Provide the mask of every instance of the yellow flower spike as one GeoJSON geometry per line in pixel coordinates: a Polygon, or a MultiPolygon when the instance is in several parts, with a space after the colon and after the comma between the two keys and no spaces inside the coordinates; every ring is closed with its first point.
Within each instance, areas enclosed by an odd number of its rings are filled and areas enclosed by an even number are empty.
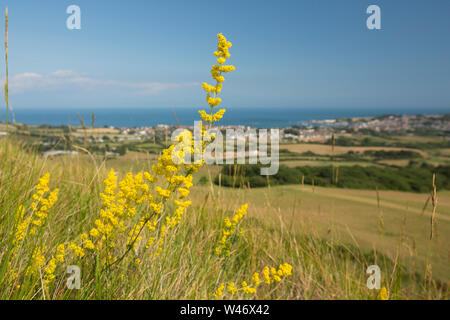
{"type": "Polygon", "coordinates": [[[51,259],[47,265],[44,269],[45,274],[44,279],[46,285],[47,283],[47,285],[55,278],[54,273],[56,269],[57,266],[56,261],[55,259],[51,259]]]}
{"type": "Polygon", "coordinates": [[[39,270],[40,268],[44,267],[45,263],[45,258],[44,253],[46,249],[45,247],[41,248],[42,247],[38,247],[34,249],[31,260],[31,264],[30,265],[27,269],[26,274],[30,274],[31,275],[36,274],[39,270]]]}
{"type": "Polygon", "coordinates": [[[43,226],[48,216],[48,212],[55,204],[58,198],[58,188],[50,192],[50,188],[48,186],[50,179],[50,175],[47,171],[40,179],[36,187],[36,191],[32,196],[33,201],[31,204],[32,213],[26,218],[24,218],[25,212],[24,206],[20,205],[16,213],[16,228],[13,241],[14,246],[11,252],[15,253],[19,246],[19,243],[24,240],[27,234],[27,230],[30,236],[34,236],[36,233],[38,228],[43,226]],[[46,197],[47,192],[48,196],[46,197]]]}
{"type": "Polygon", "coordinates": [[[248,204],[244,204],[237,210],[236,210],[234,215],[231,221],[227,216],[224,220],[224,229],[222,229],[222,236],[218,243],[218,245],[215,249],[215,253],[218,255],[224,254],[222,255],[227,256],[230,254],[231,242],[227,240],[233,234],[239,235],[240,234],[235,232],[237,232],[237,226],[240,221],[247,213],[248,204]]]}
{"type": "MultiPolygon", "coordinates": [[[[102,207],[97,218],[88,232],[80,235],[77,243],[73,242],[69,243],[67,247],[74,255],[80,258],[86,255],[89,250],[97,250],[102,265],[115,263],[130,248],[137,250],[139,242],[145,239],[144,247],[148,248],[152,247],[151,257],[157,256],[161,253],[167,234],[180,223],[187,207],[191,206],[191,201],[187,200],[192,186],[192,173],[197,171],[206,162],[202,159],[191,164],[183,163],[185,155],[197,152],[204,152],[206,145],[205,141],[210,141],[215,138],[206,132],[212,125],[223,117],[225,109],[220,110],[215,113],[211,110],[222,102],[217,95],[222,91],[223,73],[233,71],[235,67],[223,65],[230,56],[229,49],[232,45],[223,35],[219,33],[217,44],[217,65],[212,66],[211,75],[216,81],[215,85],[202,83],[211,112],[199,111],[203,121],[200,125],[200,130],[202,138],[200,143],[193,140],[191,133],[187,130],[177,136],[176,141],[183,144],[177,154],[182,161],[175,163],[173,157],[175,144],[163,150],[150,172],[140,172],[134,175],[129,171],[120,182],[115,172],[112,168],[104,181],[104,189],[100,196],[102,207]],[[166,212],[171,206],[166,207],[166,203],[172,196],[175,209],[170,213],[166,212]],[[159,186],[151,185],[157,181],[162,182],[159,186]],[[141,212],[142,208],[148,208],[148,212],[141,212]]],[[[40,199],[48,190],[49,175],[46,174],[40,181],[40,185],[33,200],[37,215],[24,226],[25,230],[32,221],[40,225],[40,221],[45,219],[49,208],[53,205],[57,192],[43,201],[40,199]]],[[[246,214],[238,213],[237,219],[241,219],[246,214]]],[[[224,254],[230,254],[229,248],[224,248],[224,254]]],[[[231,233],[225,235],[224,244],[231,233]]],[[[125,261],[133,261],[131,257],[125,261]]],[[[231,225],[232,229],[237,225],[231,225]]]]}

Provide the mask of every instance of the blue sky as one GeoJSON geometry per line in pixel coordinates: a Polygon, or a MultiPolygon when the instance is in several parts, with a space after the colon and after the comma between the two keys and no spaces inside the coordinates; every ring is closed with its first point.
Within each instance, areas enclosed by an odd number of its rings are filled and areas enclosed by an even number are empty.
{"type": "MultiPolygon", "coordinates": [[[[1,2],[1,11],[9,7],[9,61],[11,89],[10,99],[14,108],[112,108],[205,107],[205,99],[200,83],[211,79],[209,71],[215,60],[212,54],[216,44],[216,34],[222,32],[233,44],[230,61],[237,70],[227,76],[222,95],[224,107],[246,107],[339,108],[415,110],[450,109],[450,0],[388,1],[372,0],[222,1],[184,1],[24,0],[7,0],[1,2]],[[366,26],[366,7],[375,3],[381,7],[381,30],[368,30],[366,26]],[[81,7],[81,30],[67,30],[66,25],[66,9],[71,3],[81,7]]],[[[5,79],[3,58],[0,63],[0,78],[5,79]]],[[[0,41],[4,41],[4,30],[1,22],[0,41]]]]}

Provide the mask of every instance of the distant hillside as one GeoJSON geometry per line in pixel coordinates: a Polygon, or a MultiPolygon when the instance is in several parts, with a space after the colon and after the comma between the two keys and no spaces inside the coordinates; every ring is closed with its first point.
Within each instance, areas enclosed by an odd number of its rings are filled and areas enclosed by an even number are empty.
{"type": "Polygon", "coordinates": [[[303,180],[303,184],[322,186],[333,186],[341,188],[362,189],[377,189],[417,192],[429,192],[433,173],[436,173],[437,178],[436,181],[438,189],[450,189],[450,166],[443,166],[435,167],[425,164],[419,165],[413,165],[398,168],[390,167],[383,168],[374,166],[343,166],[338,169],[331,166],[321,166],[315,167],[307,166],[291,168],[283,165],[281,165],[277,174],[273,176],[265,177],[260,175],[260,170],[261,166],[257,165],[236,166],[230,165],[224,166],[221,171],[221,176],[215,177],[215,183],[223,186],[232,187],[249,186],[253,188],[258,187],[265,187],[269,183],[273,185],[301,184],[303,180]]]}

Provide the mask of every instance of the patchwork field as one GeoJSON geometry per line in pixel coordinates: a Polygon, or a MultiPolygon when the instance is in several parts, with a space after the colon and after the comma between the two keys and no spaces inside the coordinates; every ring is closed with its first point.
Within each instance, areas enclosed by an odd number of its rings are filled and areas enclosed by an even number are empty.
{"type": "MultiPolygon", "coordinates": [[[[348,153],[350,151],[357,153],[363,153],[366,151],[378,151],[382,150],[391,151],[411,151],[416,152],[420,154],[425,158],[429,156],[427,152],[419,149],[408,148],[388,147],[363,147],[353,146],[349,147],[345,146],[334,146],[334,154],[336,155],[348,153]]],[[[312,152],[319,155],[331,155],[331,146],[322,144],[284,144],[280,145],[280,149],[286,149],[292,152],[301,153],[308,152],[312,152]]]]}

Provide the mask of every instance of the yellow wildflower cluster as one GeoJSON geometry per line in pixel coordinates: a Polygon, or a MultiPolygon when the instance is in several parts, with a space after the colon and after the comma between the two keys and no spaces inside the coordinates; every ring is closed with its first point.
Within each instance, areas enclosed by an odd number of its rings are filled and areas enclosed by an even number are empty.
{"type": "Polygon", "coordinates": [[[211,115],[202,110],[199,111],[200,114],[202,119],[208,124],[213,124],[221,119],[226,111],[225,109],[220,109],[215,114],[211,115]]]}
{"type": "Polygon", "coordinates": [[[64,261],[65,251],[65,247],[62,243],[57,247],[56,252],[56,256],[50,259],[50,261],[49,261],[44,269],[45,273],[44,278],[44,285],[47,285],[46,286],[53,281],[55,277],[54,273],[57,267],[58,263],[63,263],[64,261]]]}
{"type": "MultiPolygon", "coordinates": [[[[68,243],[68,249],[72,251],[75,256],[81,258],[85,256],[87,251],[102,253],[101,263],[106,266],[115,263],[133,249],[136,254],[139,243],[147,236],[145,249],[148,249],[155,241],[157,236],[152,233],[158,232],[159,238],[151,256],[160,255],[168,230],[179,224],[185,210],[192,202],[184,199],[191,193],[189,189],[193,186],[191,173],[199,168],[202,164],[187,165],[174,163],[172,156],[175,145],[173,145],[163,151],[156,164],[152,166],[151,172],[141,172],[134,175],[130,172],[119,182],[114,170],[110,170],[108,177],[104,181],[104,192],[100,194],[103,204],[99,218],[94,221],[95,226],[88,232],[80,235],[80,245],[75,242],[68,243]],[[175,198],[173,202],[175,208],[172,215],[168,214],[164,219],[159,218],[164,213],[163,209],[172,194],[175,198]],[[148,205],[150,212],[145,212],[137,219],[138,223],[132,223],[140,206],[148,205]],[[119,238],[121,234],[126,234],[126,248],[121,247],[121,242],[119,238]],[[160,177],[162,183],[168,184],[164,187],[151,185],[157,183],[160,177]],[[150,234],[143,232],[146,227],[150,234]]],[[[138,263],[141,259],[135,257],[134,261],[138,263]]]]}
{"type": "MultiPolygon", "coordinates": [[[[227,292],[229,296],[233,296],[237,292],[242,292],[248,295],[254,295],[257,293],[257,289],[261,284],[260,275],[257,271],[252,275],[251,286],[246,281],[242,281],[238,288],[234,282],[225,283],[221,283],[214,294],[214,298],[219,299],[223,297],[227,292]]],[[[289,263],[285,263],[280,265],[278,270],[274,268],[264,267],[262,272],[264,283],[269,285],[275,282],[280,282],[284,278],[292,275],[292,267],[289,263]]]]}
{"type": "MultiPolygon", "coordinates": [[[[120,242],[118,239],[119,235],[126,232],[130,220],[135,216],[137,211],[136,207],[147,200],[153,204],[153,197],[150,193],[150,188],[147,182],[153,183],[157,179],[147,171],[145,174],[141,172],[135,175],[131,173],[127,173],[123,179],[119,182],[115,172],[112,168],[104,182],[104,192],[100,194],[103,205],[100,211],[100,217],[94,221],[94,227],[90,229],[88,233],[81,233],[80,238],[81,245],[74,242],[68,243],[68,249],[72,251],[75,256],[80,258],[84,257],[87,251],[97,251],[103,253],[101,260],[101,264],[110,264],[115,262],[117,258],[112,252],[120,242]]],[[[133,235],[133,232],[128,233],[133,235]]]]}
{"type": "Polygon", "coordinates": [[[26,271],[26,275],[32,275],[38,273],[38,272],[42,266],[43,268],[45,264],[45,256],[44,254],[46,250],[46,247],[36,247],[33,251],[30,264],[28,266],[26,271]]]}
{"type": "Polygon", "coordinates": [[[46,290],[48,286],[55,278],[54,274],[57,266],[65,261],[65,246],[62,244],[57,246],[56,251],[56,255],[53,257],[46,264],[45,252],[47,251],[47,247],[36,247],[33,251],[30,262],[25,272],[25,275],[30,276],[36,275],[41,276],[41,270],[43,270],[43,284],[46,290]]]}
{"type": "Polygon", "coordinates": [[[31,220],[31,217],[29,218],[24,219],[25,207],[22,205],[20,205],[16,213],[16,228],[13,242],[16,246],[21,240],[23,240],[27,232],[29,224],[31,220]]]}
{"type": "MultiPolygon", "coordinates": [[[[69,251],[70,249],[74,254],[74,255],[80,258],[82,258],[85,254],[85,250],[80,246],[79,246],[74,242],[70,242],[67,247],[68,247],[69,251]]],[[[85,237],[80,237],[83,238],[85,237]]]]}
{"type": "MultiPolygon", "coordinates": [[[[220,284],[218,288],[217,288],[215,293],[214,294],[214,298],[217,299],[221,298],[224,295],[225,283],[221,283],[223,284],[220,284]]],[[[234,282],[233,285],[234,287],[234,282]]]]}
{"type": "MultiPolygon", "coordinates": [[[[48,212],[54,205],[57,200],[58,188],[51,191],[48,186],[50,179],[50,175],[48,172],[40,178],[38,183],[32,196],[33,201],[30,206],[32,212],[25,218],[26,211],[24,206],[20,205],[17,210],[15,220],[15,229],[13,233],[13,238],[12,242],[13,246],[11,251],[12,257],[8,263],[11,267],[11,262],[18,257],[20,248],[25,247],[23,244],[27,237],[27,235],[34,236],[39,228],[43,226],[48,216],[48,212]]],[[[46,247],[35,247],[25,270],[25,275],[29,276],[37,274],[40,269],[44,267],[46,262],[45,255],[46,247]]],[[[19,275],[19,267],[9,269],[14,279],[19,275]]]]}
{"type": "Polygon", "coordinates": [[[50,175],[48,172],[40,179],[36,189],[37,189],[36,193],[32,195],[34,201],[31,205],[34,215],[31,222],[32,226],[30,230],[30,235],[34,235],[36,232],[36,227],[42,226],[46,219],[48,215],[48,211],[54,204],[57,201],[58,189],[56,189],[50,192],[49,186],[48,185],[50,179],[50,175]],[[49,192],[48,198],[45,198],[44,195],[49,192]]]}
{"type": "Polygon", "coordinates": [[[270,284],[274,282],[279,282],[281,281],[283,277],[290,276],[292,273],[292,267],[290,264],[286,263],[280,265],[278,270],[273,267],[271,268],[267,267],[269,266],[264,267],[263,271],[262,272],[263,279],[266,284],[270,284]]]}
{"type": "Polygon", "coordinates": [[[222,64],[226,61],[224,60],[230,57],[230,55],[228,49],[232,46],[231,42],[227,41],[226,37],[220,33],[216,36],[218,36],[217,51],[213,52],[215,56],[219,57],[218,63],[222,64]],[[224,59],[219,61],[220,57],[221,58],[223,58],[224,59]]]}
{"type": "Polygon", "coordinates": [[[231,248],[232,242],[229,237],[237,232],[237,227],[239,223],[247,213],[248,204],[247,203],[243,205],[236,211],[231,221],[228,217],[224,219],[224,227],[222,230],[222,235],[218,243],[218,245],[215,249],[215,253],[218,255],[229,256],[231,248]]]}
{"type": "Polygon", "coordinates": [[[214,86],[203,82],[202,86],[206,93],[206,100],[211,109],[209,115],[205,110],[200,110],[199,112],[204,122],[212,126],[216,122],[220,120],[225,112],[225,109],[221,109],[215,113],[213,112],[213,108],[218,106],[221,102],[221,98],[216,96],[221,93],[222,88],[222,84],[225,79],[223,74],[235,70],[235,67],[231,65],[223,65],[230,56],[229,49],[232,45],[222,34],[218,34],[217,51],[214,52],[214,54],[217,58],[217,65],[213,65],[211,70],[211,74],[216,83],[214,86]]]}
{"type": "Polygon", "coordinates": [[[50,178],[50,174],[47,172],[44,176],[39,179],[39,183],[36,187],[36,191],[32,196],[33,201],[31,205],[32,212],[30,216],[24,219],[25,209],[22,205],[18,208],[16,216],[16,230],[14,240],[13,240],[16,245],[25,238],[28,231],[31,236],[35,234],[38,227],[42,226],[45,222],[48,215],[48,210],[53,207],[58,197],[58,188],[50,192],[48,185],[50,178]],[[48,194],[46,198],[46,194],[48,194]]]}
{"type": "MultiPolygon", "coordinates": [[[[158,159],[158,163],[151,168],[155,175],[164,177],[168,185],[165,189],[158,187],[155,188],[156,193],[160,196],[161,201],[159,206],[154,207],[156,215],[152,217],[149,224],[147,224],[148,229],[152,231],[156,229],[157,224],[162,205],[165,204],[172,195],[177,194],[177,199],[172,200],[175,206],[173,214],[166,217],[160,228],[159,235],[159,239],[156,245],[156,252],[151,256],[160,255],[168,230],[178,225],[186,208],[191,205],[191,201],[180,201],[187,197],[190,193],[189,189],[193,186],[191,173],[197,171],[203,164],[203,162],[191,164],[176,164],[173,157],[175,145],[173,145],[163,151],[162,155],[158,159]]],[[[178,142],[186,141],[190,141],[189,144],[185,144],[180,151],[178,155],[181,159],[184,157],[184,152],[188,151],[193,154],[194,148],[191,137],[185,136],[191,133],[187,130],[177,137],[178,142]]],[[[150,237],[147,243],[147,248],[152,245],[155,239],[154,237],[150,237]]]]}

